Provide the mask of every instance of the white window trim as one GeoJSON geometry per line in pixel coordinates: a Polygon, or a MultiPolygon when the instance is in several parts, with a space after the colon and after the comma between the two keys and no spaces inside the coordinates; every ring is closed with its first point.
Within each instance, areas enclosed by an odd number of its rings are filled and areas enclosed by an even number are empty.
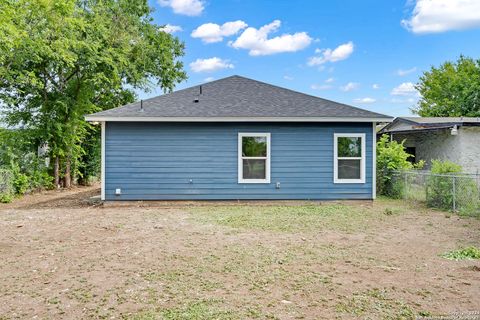
{"type": "Polygon", "coordinates": [[[365,141],[367,136],[363,133],[335,133],[334,136],[334,183],[365,183],[365,176],[366,152],[365,147],[366,143],[365,141]],[[338,137],[348,137],[361,138],[361,157],[338,157],[338,137]],[[360,167],[360,179],[338,179],[338,160],[349,160],[347,159],[356,160],[361,160],[360,167]]]}
{"type": "Polygon", "coordinates": [[[271,152],[270,154],[271,148],[270,149],[271,133],[238,133],[238,183],[270,183],[270,164],[271,152]],[[242,157],[242,137],[265,137],[267,142],[267,157],[242,157]],[[266,179],[243,179],[243,159],[264,159],[266,163],[266,179]]]}

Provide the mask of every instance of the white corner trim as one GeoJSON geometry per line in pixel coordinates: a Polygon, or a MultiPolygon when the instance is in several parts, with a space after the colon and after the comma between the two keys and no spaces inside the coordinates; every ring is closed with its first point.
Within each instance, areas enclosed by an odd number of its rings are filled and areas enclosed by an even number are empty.
{"type": "Polygon", "coordinates": [[[247,133],[239,132],[238,135],[238,183],[244,184],[253,183],[263,183],[267,184],[271,182],[270,166],[271,152],[271,134],[263,132],[264,133],[247,133]],[[242,137],[265,137],[267,142],[267,157],[242,157],[242,137]],[[266,163],[265,165],[266,175],[266,179],[243,179],[243,159],[264,159],[266,163]]]}
{"type": "Polygon", "coordinates": [[[374,121],[372,124],[373,129],[372,132],[372,200],[376,199],[376,142],[377,144],[376,137],[376,124],[374,121]]]}
{"type": "Polygon", "coordinates": [[[105,121],[112,122],[364,122],[392,122],[394,118],[370,118],[348,117],[159,117],[155,116],[133,117],[99,116],[92,115],[85,116],[85,120],[91,122],[101,122],[105,121]]]}
{"type": "Polygon", "coordinates": [[[101,125],[101,201],[105,200],[105,162],[106,160],[105,155],[105,146],[106,142],[105,138],[106,130],[106,122],[102,120],[101,125]]]}
{"type": "Polygon", "coordinates": [[[366,136],[365,133],[334,133],[334,156],[333,154],[334,160],[334,184],[349,183],[365,183],[366,152],[365,149],[366,144],[365,143],[366,136]],[[360,179],[338,179],[338,137],[357,137],[361,138],[361,157],[357,157],[341,158],[339,159],[345,159],[360,160],[360,179]]]}

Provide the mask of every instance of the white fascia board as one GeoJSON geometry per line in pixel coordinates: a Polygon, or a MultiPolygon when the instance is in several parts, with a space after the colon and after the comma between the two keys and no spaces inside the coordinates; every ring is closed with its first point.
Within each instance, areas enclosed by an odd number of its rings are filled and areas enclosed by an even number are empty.
{"type": "Polygon", "coordinates": [[[365,123],[376,122],[389,122],[393,121],[393,118],[369,118],[347,117],[123,117],[101,116],[93,116],[85,116],[86,121],[93,122],[361,122],[365,123]]]}

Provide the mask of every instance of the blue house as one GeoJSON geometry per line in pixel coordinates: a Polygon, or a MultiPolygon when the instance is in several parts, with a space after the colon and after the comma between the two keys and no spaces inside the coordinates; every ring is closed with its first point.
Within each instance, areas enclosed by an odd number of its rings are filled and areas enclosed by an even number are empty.
{"type": "Polygon", "coordinates": [[[391,117],[238,76],[226,78],[86,116],[87,121],[100,122],[102,126],[102,187],[101,196],[103,200],[188,200],[235,199],[375,199],[375,160],[376,122],[391,122],[391,117]]]}

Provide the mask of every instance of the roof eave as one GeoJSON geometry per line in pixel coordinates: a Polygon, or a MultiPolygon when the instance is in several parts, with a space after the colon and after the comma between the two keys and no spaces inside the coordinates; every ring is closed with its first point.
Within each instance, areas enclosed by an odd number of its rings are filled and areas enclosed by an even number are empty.
{"type": "Polygon", "coordinates": [[[85,120],[89,122],[368,122],[392,122],[394,117],[388,117],[146,117],[148,116],[140,117],[120,117],[104,116],[86,115],[85,120]]]}

